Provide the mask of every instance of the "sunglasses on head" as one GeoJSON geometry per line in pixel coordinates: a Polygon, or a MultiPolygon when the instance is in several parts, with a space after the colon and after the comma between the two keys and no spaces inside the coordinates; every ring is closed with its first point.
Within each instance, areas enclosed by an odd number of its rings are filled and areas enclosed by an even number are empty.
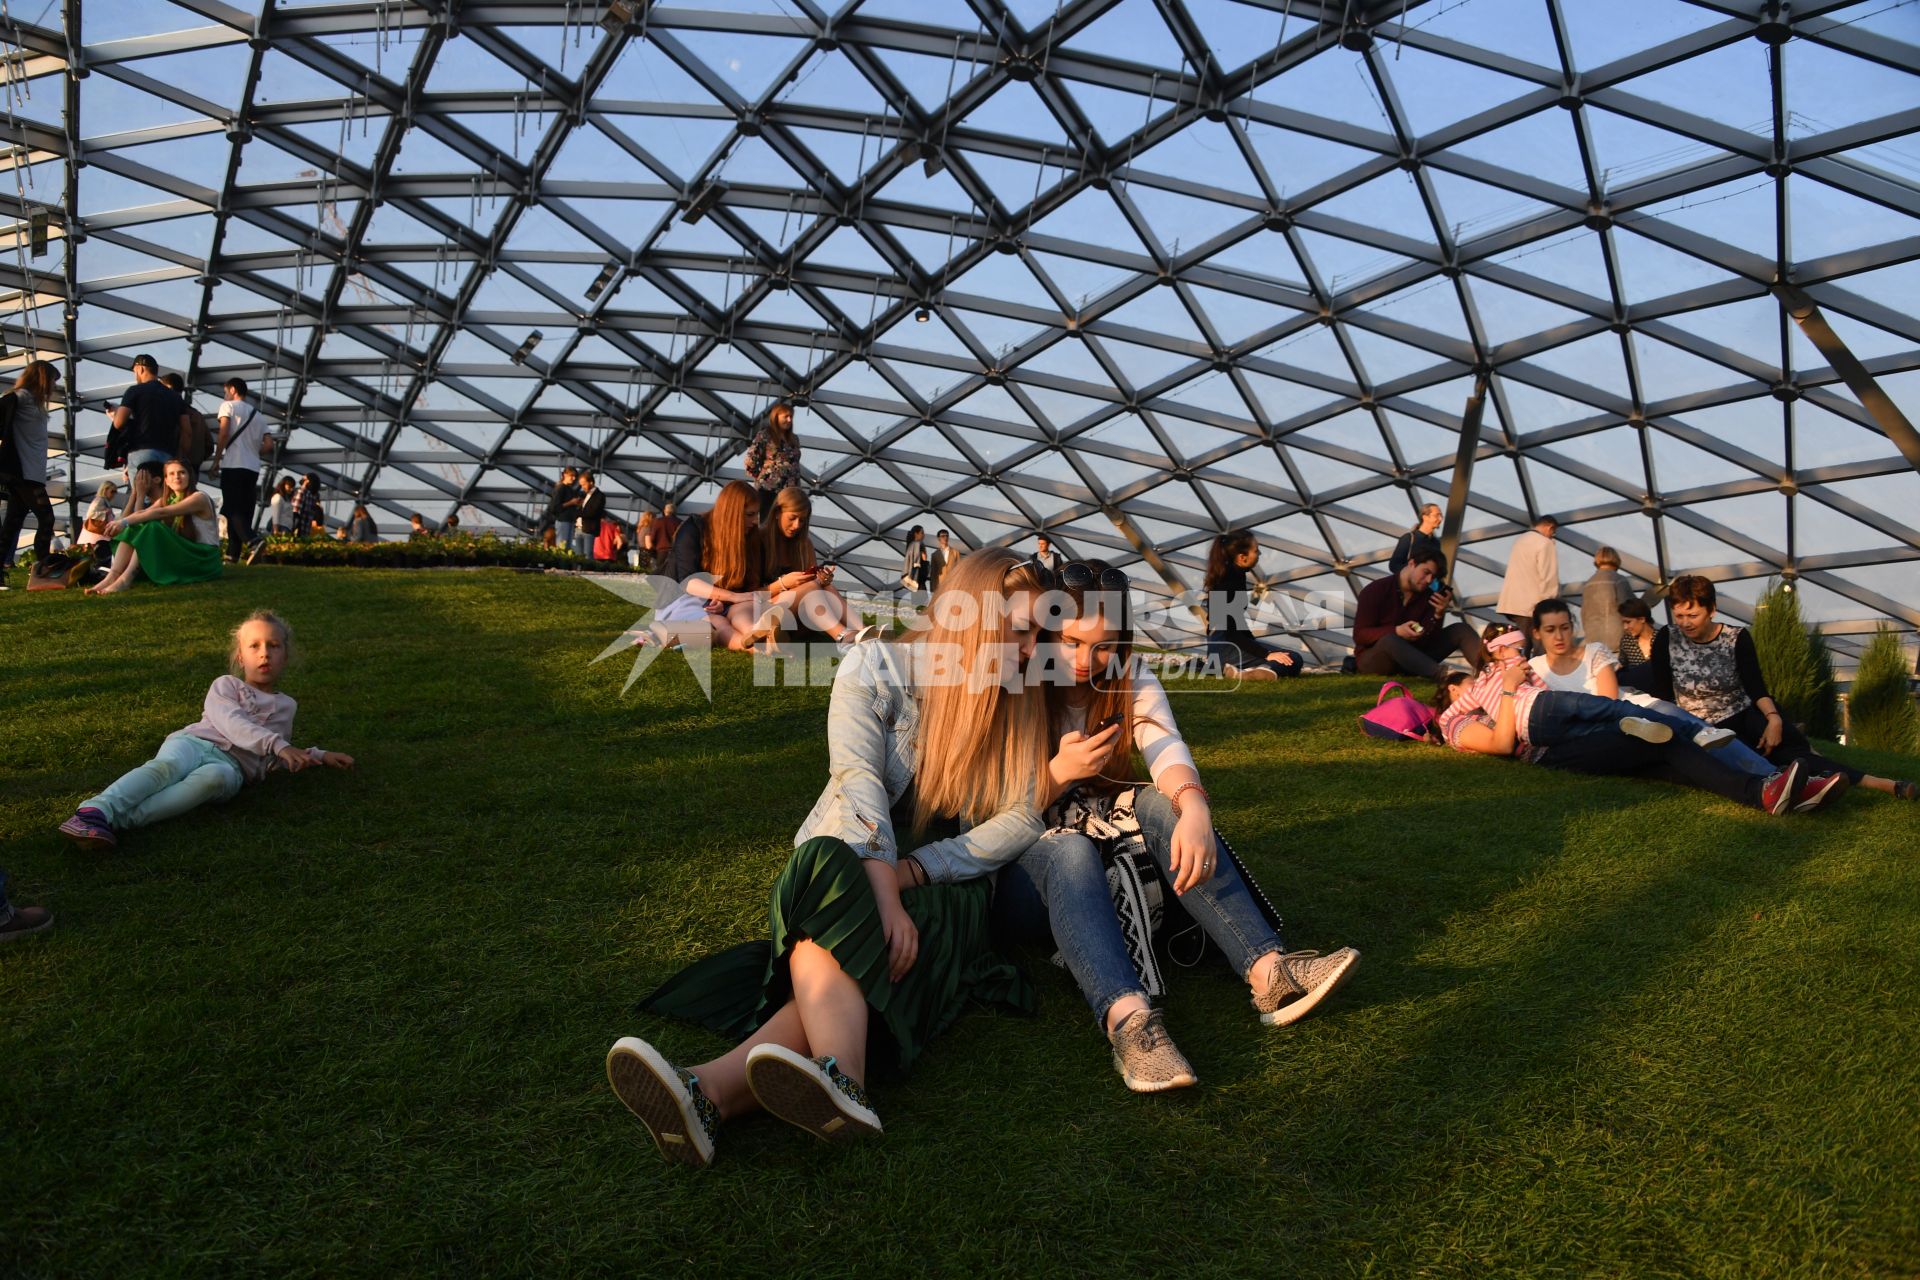
{"type": "Polygon", "coordinates": [[[1056,575],[1059,585],[1067,589],[1084,590],[1097,584],[1101,591],[1116,592],[1127,592],[1130,587],[1130,580],[1124,572],[1116,568],[1108,567],[1096,573],[1093,567],[1084,561],[1073,561],[1063,566],[1056,575]]]}

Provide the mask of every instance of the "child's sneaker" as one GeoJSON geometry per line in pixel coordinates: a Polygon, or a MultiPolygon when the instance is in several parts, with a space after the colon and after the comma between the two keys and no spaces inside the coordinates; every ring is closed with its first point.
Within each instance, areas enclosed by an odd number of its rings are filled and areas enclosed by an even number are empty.
{"type": "Polygon", "coordinates": [[[749,1052],[745,1067],[748,1086],[767,1112],[826,1141],[842,1142],[882,1132],[882,1126],[861,1086],[839,1070],[833,1056],[810,1058],[778,1044],[760,1044],[749,1052]]]}
{"type": "Polygon", "coordinates": [[[612,1047],[607,1058],[607,1074],[614,1093],[646,1126],[661,1152],[668,1160],[703,1168],[712,1162],[720,1117],[717,1109],[699,1088],[697,1077],[672,1065],[646,1042],[634,1037],[622,1037],[612,1047]]]}
{"type": "Polygon", "coordinates": [[[58,828],[60,833],[67,836],[81,849],[111,851],[117,847],[117,837],[101,811],[90,807],[83,807],[58,828]]]}
{"type": "Polygon", "coordinates": [[[1288,1025],[1301,1019],[1349,978],[1360,957],[1357,949],[1346,947],[1323,957],[1317,951],[1299,951],[1281,954],[1264,991],[1252,998],[1262,1023],[1268,1025],[1288,1025]]]}
{"type": "Polygon", "coordinates": [[[1618,721],[1620,730],[1625,734],[1652,744],[1662,744],[1670,741],[1673,735],[1671,727],[1659,721],[1641,717],[1629,716],[1618,721]]]}

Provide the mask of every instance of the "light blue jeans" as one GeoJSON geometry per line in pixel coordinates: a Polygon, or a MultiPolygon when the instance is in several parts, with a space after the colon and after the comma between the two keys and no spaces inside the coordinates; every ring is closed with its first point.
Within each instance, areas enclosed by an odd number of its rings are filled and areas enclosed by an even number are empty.
{"type": "MultiPolygon", "coordinates": [[[[1104,859],[1094,842],[1082,834],[1065,832],[1044,836],[1001,872],[994,903],[997,927],[1021,941],[1054,940],[1104,1033],[1108,1009],[1124,995],[1143,995],[1107,886],[1104,859]]],[[[1236,972],[1244,978],[1262,957],[1283,947],[1225,852],[1216,850],[1216,868],[1209,879],[1191,889],[1177,901],[1220,949],[1236,972]]],[[[1155,788],[1144,784],[1136,795],[1135,810],[1147,850],[1171,884],[1171,840],[1177,821],[1170,802],[1155,788]]]]}
{"type": "MultiPolygon", "coordinates": [[[[1746,774],[1764,779],[1770,778],[1777,770],[1768,760],[1736,737],[1713,750],[1717,759],[1746,774]]],[[[1622,688],[1620,699],[1668,718],[1682,721],[1689,725],[1693,734],[1714,727],[1703,719],[1693,715],[1674,703],[1631,688],[1622,688]]]]}
{"type": "Polygon", "coordinates": [[[239,767],[227,753],[208,741],[182,731],[168,736],[153,760],[128,772],[100,794],[84,802],[78,807],[97,809],[114,829],[137,828],[177,816],[205,804],[225,801],[240,792],[245,779],[239,767]]]}

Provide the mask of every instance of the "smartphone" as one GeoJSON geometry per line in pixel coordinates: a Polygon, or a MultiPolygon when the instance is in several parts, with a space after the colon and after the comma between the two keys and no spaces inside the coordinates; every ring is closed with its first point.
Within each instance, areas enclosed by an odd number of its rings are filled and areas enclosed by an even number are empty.
{"type": "Polygon", "coordinates": [[[1444,580],[1436,579],[1430,585],[1430,593],[1434,595],[1442,595],[1451,594],[1451,588],[1444,580]]]}
{"type": "Polygon", "coordinates": [[[1124,719],[1124,715],[1114,715],[1103,721],[1093,733],[1097,735],[1122,724],[1124,719]]]}

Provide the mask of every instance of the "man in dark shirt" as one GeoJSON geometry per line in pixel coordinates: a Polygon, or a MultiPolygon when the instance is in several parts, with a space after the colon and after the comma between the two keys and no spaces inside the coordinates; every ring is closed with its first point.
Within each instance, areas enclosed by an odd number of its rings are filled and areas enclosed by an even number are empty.
{"type": "Polygon", "coordinates": [[[598,489],[593,476],[590,472],[582,471],[579,476],[581,495],[577,537],[582,544],[578,549],[583,556],[591,557],[599,534],[606,503],[605,494],[598,489]]]}
{"type": "Polygon", "coordinates": [[[576,482],[576,470],[572,467],[564,467],[551,495],[545,517],[546,522],[555,528],[557,546],[570,549],[573,543],[574,528],[582,497],[576,482]]]}
{"type": "Polygon", "coordinates": [[[682,522],[676,515],[676,503],[667,502],[650,529],[651,549],[656,564],[663,564],[671,554],[682,522]]]}
{"type": "Polygon", "coordinates": [[[1397,573],[1373,581],[1359,594],[1353,628],[1358,672],[1373,675],[1406,674],[1430,679],[1438,673],[1442,660],[1458,651],[1478,670],[1485,663],[1485,650],[1478,635],[1464,622],[1442,625],[1453,597],[1445,584],[1433,590],[1441,558],[1438,551],[1419,555],[1397,573]]]}
{"type": "Polygon", "coordinates": [[[1444,577],[1445,563],[1442,546],[1436,534],[1442,523],[1442,510],[1437,504],[1429,503],[1421,508],[1418,525],[1402,535],[1392,553],[1388,565],[1390,574],[1398,574],[1414,556],[1440,555],[1439,574],[1444,577]]]}
{"type": "MultiPolygon", "coordinates": [[[[160,381],[157,362],[153,356],[143,353],[136,356],[132,365],[134,384],[125,393],[111,420],[113,427],[123,432],[127,472],[131,478],[144,463],[162,464],[176,457],[190,427],[184,400],[160,381]]],[[[133,511],[140,485],[129,484],[127,512],[133,511]]]]}

